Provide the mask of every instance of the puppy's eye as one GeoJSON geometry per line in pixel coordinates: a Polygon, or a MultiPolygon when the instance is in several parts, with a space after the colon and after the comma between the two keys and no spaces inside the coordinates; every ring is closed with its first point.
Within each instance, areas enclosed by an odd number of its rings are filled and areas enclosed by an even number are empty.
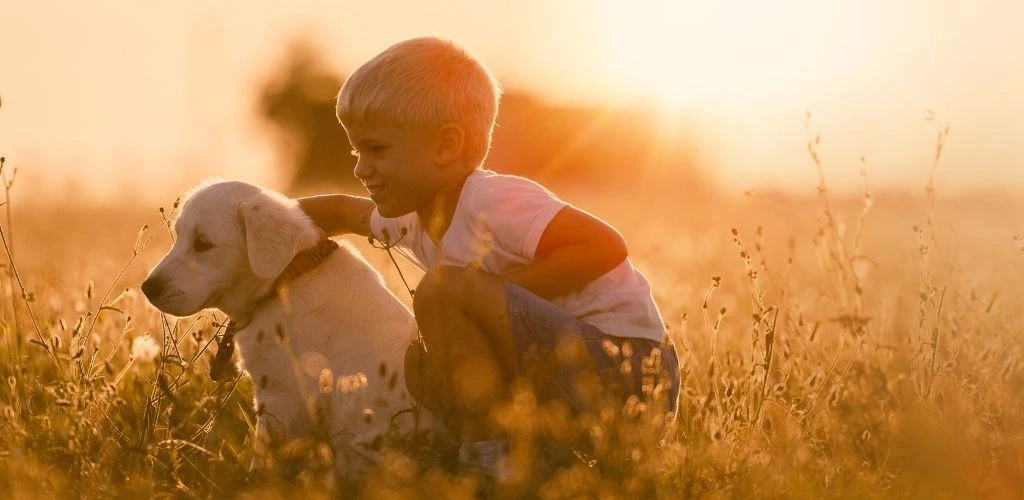
{"type": "Polygon", "coordinates": [[[193,248],[196,253],[202,253],[207,251],[213,248],[213,244],[207,240],[205,236],[201,235],[197,235],[194,239],[193,244],[193,248]]]}

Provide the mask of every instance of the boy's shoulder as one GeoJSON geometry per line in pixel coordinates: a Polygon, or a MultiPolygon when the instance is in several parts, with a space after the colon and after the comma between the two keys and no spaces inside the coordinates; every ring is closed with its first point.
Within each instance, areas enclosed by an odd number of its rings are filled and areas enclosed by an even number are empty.
{"type": "Polygon", "coordinates": [[[506,225],[519,221],[527,221],[531,224],[548,220],[567,204],[543,186],[529,178],[480,169],[471,174],[467,180],[459,204],[464,207],[460,209],[469,219],[487,223],[489,225],[500,224],[506,225]]]}
{"type": "Polygon", "coordinates": [[[480,168],[471,173],[467,180],[464,193],[474,197],[481,197],[488,198],[492,197],[515,196],[525,195],[531,193],[545,197],[555,198],[554,194],[537,182],[525,177],[515,175],[499,173],[491,170],[480,168]]]}

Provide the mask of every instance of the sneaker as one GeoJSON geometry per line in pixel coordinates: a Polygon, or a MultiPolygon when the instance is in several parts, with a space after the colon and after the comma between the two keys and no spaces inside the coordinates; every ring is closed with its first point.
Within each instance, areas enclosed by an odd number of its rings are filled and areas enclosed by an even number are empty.
{"type": "Polygon", "coordinates": [[[498,479],[502,476],[504,466],[503,459],[509,454],[509,441],[502,439],[470,442],[464,442],[460,444],[458,452],[459,464],[461,469],[478,473],[498,479]]]}

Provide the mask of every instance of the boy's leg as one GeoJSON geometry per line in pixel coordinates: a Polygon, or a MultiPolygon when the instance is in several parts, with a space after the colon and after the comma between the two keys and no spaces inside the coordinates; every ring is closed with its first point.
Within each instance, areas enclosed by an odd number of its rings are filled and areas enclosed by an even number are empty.
{"type": "Polygon", "coordinates": [[[421,353],[416,345],[409,348],[406,355],[406,384],[411,394],[440,416],[459,433],[470,439],[491,439],[496,433],[489,422],[489,411],[492,405],[503,398],[515,369],[514,348],[509,330],[505,283],[492,275],[472,268],[442,267],[428,271],[417,288],[414,298],[415,316],[426,346],[426,353],[421,353]]]}
{"type": "Polygon", "coordinates": [[[669,377],[667,404],[674,412],[678,383],[678,371],[674,349],[643,339],[628,339],[609,336],[594,327],[581,322],[567,311],[523,289],[477,269],[444,267],[427,273],[416,292],[414,302],[416,317],[427,346],[428,353],[422,356],[416,347],[409,348],[406,358],[406,383],[412,395],[459,430],[469,432],[472,439],[488,439],[496,433],[488,427],[490,406],[507,396],[511,379],[522,377],[531,382],[536,396],[541,400],[552,398],[566,402],[573,412],[590,411],[609,397],[620,404],[628,394],[641,394],[643,359],[659,348],[661,367],[669,377]]]}

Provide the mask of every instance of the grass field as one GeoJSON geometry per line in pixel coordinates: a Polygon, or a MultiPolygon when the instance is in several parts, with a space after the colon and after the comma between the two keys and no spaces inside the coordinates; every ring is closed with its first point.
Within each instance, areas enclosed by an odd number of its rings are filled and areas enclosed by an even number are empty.
{"type": "MultiPolygon", "coordinates": [[[[584,433],[597,450],[560,469],[536,465],[529,444],[539,429],[551,431],[563,422],[525,396],[499,413],[513,437],[514,461],[524,473],[489,487],[489,494],[559,498],[585,496],[620,497],[804,498],[813,497],[1014,498],[1024,494],[1024,239],[1024,206],[1019,201],[984,198],[948,200],[924,178],[918,195],[830,197],[826,184],[808,187],[805,198],[752,196],[736,201],[687,203],[678,199],[581,194],[567,197],[609,220],[625,234],[634,263],[648,275],[680,356],[683,385],[677,421],[666,439],[632,426],[644,421],[642,404],[627,409],[632,418],[609,429],[611,418],[591,423],[584,433]]],[[[254,415],[248,378],[217,384],[206,375],[219,313],[178,320],[155,312],[136,289],[147,270],[169,246],[169,233],[156,206],[92,208],[21,201],[14,185],[11,202],[0,209],[4,238],[0,292],[0,491],[3,497],[230,496],[243,492],[272,497],[302,493],[331,495],[332,482],[314,466],[290,480],[274,474],[248,479],[254,415]]],[[[397,448],[366,478],[365,497],[471,497],[480,480],[422,456],[423,451],[397,448]]],[[[385,255],[356,242],[400,294],[405,293],[385,255]]]]}

